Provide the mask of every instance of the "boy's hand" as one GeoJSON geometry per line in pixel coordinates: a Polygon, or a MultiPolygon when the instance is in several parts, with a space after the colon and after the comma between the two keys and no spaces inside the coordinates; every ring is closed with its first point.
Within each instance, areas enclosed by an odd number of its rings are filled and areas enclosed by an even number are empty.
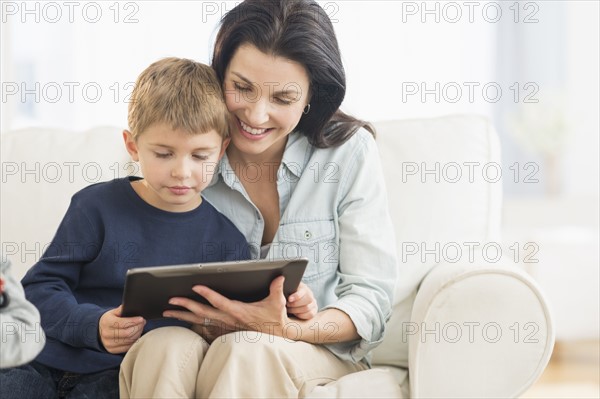
{"type": "Polygon", "coordinates": [[[127,352],[132,345],[137,341],[142,334],[146,321],[141,317],[121,317],[122,309],[122,305],[117,308],[108,311],[101,316],[99,324],[99,336],[102,344],[109,353],[116,354],[127,352]]]}
{"type": "Polygon", "coordinates": [[[317,314],[318,308],[317,302],[311,290],[308,286],[301,282],[296,292],[289,296],[286,304],[287,312],[301,319],[306,320],[313,318],[317,314]]]}

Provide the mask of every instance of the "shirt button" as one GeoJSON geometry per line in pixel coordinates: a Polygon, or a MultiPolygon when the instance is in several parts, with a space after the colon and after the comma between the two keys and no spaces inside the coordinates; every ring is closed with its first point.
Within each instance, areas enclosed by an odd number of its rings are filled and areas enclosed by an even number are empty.
{"type": "Polygon", "coordinates": [[[312,237],[312,233],[311,232],[307,230],[306,232],[305,230],[304,237],[307,241],[308,240],[312,237]]]}

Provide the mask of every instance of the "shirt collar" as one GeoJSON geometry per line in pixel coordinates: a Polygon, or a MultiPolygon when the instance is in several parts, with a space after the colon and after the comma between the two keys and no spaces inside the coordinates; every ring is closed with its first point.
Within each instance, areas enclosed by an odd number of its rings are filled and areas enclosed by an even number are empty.
{"type": "MultiPolygon", "coordinates": [[[[307,137],[298,132],[292,132],[288,137],[282,160],[282,164],[294,175],[299,178],[306,167],[310,154],[311,145],[309,143],[307,137]]],[[[225,153],[218,164],[209,187],[215,184],[221,175],[226,184],[231,187],[234,185],[235,175],[229,163],[227,153],[225,153]]]]}
{"type": "Polygon", "coordinates": [[[294,175],[299,178],[302,174],[307,164],[310,154],[310,149],[311,147],[308,141],[307,137],[298,132],[292,132],[288,137],[282,161],[282,164],[294,175]]]}
{"type": "Polygon", "coordinates": [[[208,187],[215,185],[218,181],[221,175],[226,184],[230,187],[232,187],[234,182],[234,178],[233,177],[234,173],[229,163],[228,158],[226,152],[224,154],[218,163],[215,172],[212,177],[212,179],[208,187]]]}

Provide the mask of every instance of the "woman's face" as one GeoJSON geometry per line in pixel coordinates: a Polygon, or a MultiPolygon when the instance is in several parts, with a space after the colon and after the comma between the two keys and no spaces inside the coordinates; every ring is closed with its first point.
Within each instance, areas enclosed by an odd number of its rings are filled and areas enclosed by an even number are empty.
{"type": "Polygon", "coordinates": [[[236,149],[246,156],[259,156],[264,159],[282,153],[286,143],[285,139],[298,123],[309,100],[309,79],[305,68],[300,64],[286,58],[265,54],[252,45],[248,44],[239,47],[233,56],[225,72],[224,83],[226,106],[233,116],[231,136],[231,142],[236,149]]]}

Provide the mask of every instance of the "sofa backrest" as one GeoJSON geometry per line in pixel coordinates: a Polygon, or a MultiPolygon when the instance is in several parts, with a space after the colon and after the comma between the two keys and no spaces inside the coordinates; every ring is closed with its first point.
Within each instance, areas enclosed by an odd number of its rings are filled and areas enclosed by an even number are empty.
{"type": "MultiPolygon", "coordinates": [[[[407,343],[400,340],[401,322],[410,320],[411,309],[418,285],[428,271],[437,264],[457,257],[456,249],[463,251],[457,261],[468,262],[469,254],[464,242],[483,244],[499,240],[501,197],[501,180],[496,180],[500,162],[499,142],[495,132],[487,120],[478,116],[459,115],[428,119],[401,120],[375,123],[378,145],[385,174],[391,215],[395,227],[400,275],[396,290],[394,313],[384,342],[374,353],[374,363],[406,366],[408,354],[407,343]]],[[[120,128],[102,127],[82,132],[73,132],[36,128],[8,132],[1,135],[2,180],[0,194],[0,238],[3,256],[10,258],[15,276],[19,279],[34,264],[51,240],[73,194],[87,185],[136,172],[124,147],[120,128]]]]}
{"type": "Polygon", "coordinates": [[[10,259],[13,266],[12,272],[18,279],[35,263],[51,240],[68,207],[72,194],[88,185],[120,176],[124,176],[134,167],[125,149],[120,128],[100,127],[83,132],[75,132],[38,128],[22,129],[1,134],[1,154],[2,176],[0,198],[0,237],[2,254],[10,259]]]}
{"type": "Polygon", "coordinates": [[[432,266],[441,262],[458,258],[457,248],[463,252],[458,261],[468,260],[468,249],[475,244],[464,244],[464,242],[475,242],[484,244],[498,241],[500,228],[502,187],[500,163],[500,149],[497,136],[487,119],[478,116],[458,115],[435,118],[381,122],[376,124],[378,145],[384,169],[391,214],[395,228],[399,260],[402,276],[397,292],[397,301],[401,301],[408,290],[412,290],[432,266]],[[409,277],[416,274],[416,279],[409,277]]]}
{"type": "MultiPolygon", "coordinates": [[[[466,242],[486,243],[498,239],[500,224],[501,181],[494,182],[500,163],[498,138],[487,120],[479,116],[458,115],[438,118],[390,121],[374,123],[386,180],[391,214],[395,226],[400,272],[396,293],[396,303],[406,302],[415,292],[416,287],[423,277],[438,261],[437,257],[456,257],[456,248],[462,248],[461,262],[468,258],[466,242]]],[[[11,259],[15,275],[20,278],[40,255],[53,236],[73,193],[92,183],[126,175],[136,170],[124,148],[121,130],[115,127],[101,127],[81,132],[34,128],[8,132],[1,135],[2,188],[0,194],[0,236],[3,254],[11,259]]]]}

